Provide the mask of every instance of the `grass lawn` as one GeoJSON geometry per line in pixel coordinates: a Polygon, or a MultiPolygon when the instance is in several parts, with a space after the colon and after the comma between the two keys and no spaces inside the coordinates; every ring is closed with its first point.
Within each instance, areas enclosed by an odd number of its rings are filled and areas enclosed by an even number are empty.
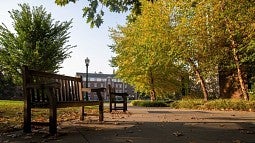
{"type": "MultiPolygon", "coordinates": [[[[0,133],[16,130],[22,129],[23,123],[23,101],[22,101],[1,100],[0,101],[0,126],[1,130],[0,133]]],[[[70,108],[65,108],[59,109],[57,110],[58,118],[58,122],[66,121],[70,120],[79,119],[79,114],[80,108],[78,107],[74,107],[70,108]]],[[[41,121],[43,122],[48,121],[48,114],[49,110],[47,109],[32,109],[32,120],[35,121],[41,121]]],[[[98,108],[93,106],[89,107],[86,107],[85,110],[87,114],[98,114],[98,108]]]]}

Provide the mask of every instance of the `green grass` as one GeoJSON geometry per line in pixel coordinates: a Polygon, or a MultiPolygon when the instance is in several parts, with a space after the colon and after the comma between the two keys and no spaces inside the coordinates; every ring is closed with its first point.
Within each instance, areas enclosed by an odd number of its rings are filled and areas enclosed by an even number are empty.
{"type": "MultiPolygon", "coordinates": [[[[23,108],[24,104],[23,101],[0,100],[0,126],[1,130],[0,133],[7,132],[15,130],[19,130],[22,129],[23,123],[23,108]]],[[[58,118],[58,122],[66,121],[70,120],[79,119],[80,117],[80,108],[78,107],[72,107],[70,108],[62,108],[57,110],[58,118]]],[[[32,121],[44,122],[48,121],[49,110],[47,109],[32,109],[32,121]]],[[[98,108],[94,106],[90,106],[85,108],[86,113],[90,115],[91,114],[98,114],[98,108]]]]}

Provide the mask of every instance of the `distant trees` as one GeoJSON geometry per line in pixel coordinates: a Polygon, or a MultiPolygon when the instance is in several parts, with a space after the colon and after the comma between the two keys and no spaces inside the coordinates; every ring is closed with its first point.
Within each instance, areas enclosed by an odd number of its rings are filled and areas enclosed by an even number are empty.
{"type": "Polygon", "coordinates": [[[31,68],[43,71],[55,72],[60,68],[60,64],[64,61],[63,60],[69,57],[70,53],[69,49],[74,46],[67,45],[69,37],[69,33],[68,31],[71,27],[71,21],[62,22],[56,21],[55,23],[51,17],[51,14],[47,14],[46,10],[42,6],[30,8],[29,4],[19,4],[21,10],[13,10],[9,12],[11,17],[13,21],[12,25],[15,32],[11,30],[3,24],[0,25],[0,62],[1,74],[10,79],[17,84],[21,84],[21,69],[22,65],[27,65],[31,68]]]}

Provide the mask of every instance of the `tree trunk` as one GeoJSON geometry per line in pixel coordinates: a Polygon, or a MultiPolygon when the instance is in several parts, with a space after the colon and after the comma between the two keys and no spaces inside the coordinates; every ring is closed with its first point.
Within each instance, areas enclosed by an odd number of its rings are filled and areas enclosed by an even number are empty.
{"type": "Polygon", "coordinates": [[[204,97],[204,101],[207,101],[208,99],[208,93],[206,87],[205,82],[199,71],[198,72],[197,68],[195,72],[200,82],[202,90],[204,97]]]}
{"type": "Polygon", "coordinates": [[[194,70],[196,75],[198,78],[199,79],[202,90],[204,97],[204,101],[207,101],[208,99],[208,94],[205,83],[204,79],[201,75],[197,67],[191,59],[188,59],[189,62],[192,66],[194,70]]]}
{"type": "Polygon", "coordinates": [[[150,82],[151,88],[150,93],[151,101],[155,101],[156,99],[156,93],[154,87],[154,79],[151,69],[150,72],[150,82]]]}
{"type": "Polygon", "coordinates": [[[238,56],[236,50],[235,42],[232,40],[231,44],[233,52],[234,59],[237,70],[238,77],[241,88],[241,89],[243,96],[244,100],[249,100],[249,95],[247,91],[247,88],[246,88],[243,76],[243,73],[240,66],[240,61],[238,56]]]}
{"type": "Polygon", "coordinates": [[[151,90],[150,93],[151,101],[155,101],[156,99],[156,97],[155,90],[151,90]]]}

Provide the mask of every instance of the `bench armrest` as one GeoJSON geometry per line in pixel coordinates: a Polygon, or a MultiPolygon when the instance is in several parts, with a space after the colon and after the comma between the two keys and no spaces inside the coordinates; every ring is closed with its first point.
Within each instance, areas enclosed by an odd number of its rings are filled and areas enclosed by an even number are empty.
{"type": "Polygon", "coordinates": [[[103,98],[101,92],[105,92],[106,90],[106,88],[82,88],[81,90],[84,92],[92,93],[90,92],[96,92],[98,97],[99,101],[103,101],[103,98]]]}

